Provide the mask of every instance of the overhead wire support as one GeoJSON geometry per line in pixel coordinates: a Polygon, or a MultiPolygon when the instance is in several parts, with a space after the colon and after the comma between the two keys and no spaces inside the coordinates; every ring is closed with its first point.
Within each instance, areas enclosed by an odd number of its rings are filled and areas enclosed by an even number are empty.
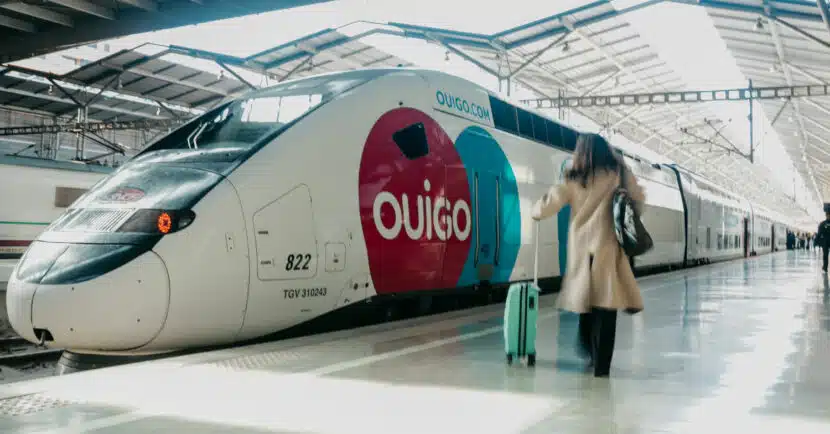
{"type": "Polygon", "coordinates": [[[95,132],[113,130],[133,130],[152,129],[157,128],[162,129],[171,127],[184,122],[183,120],[175,119],[164,119],[160,120],[146,119],[141,120],[127,121],[91,122],[79,122],[48,125],[0,127],[0,137],[5,136],[46,134],[51,133],[70,133],[95,132]]]}
{"type": "Polygon", "coordinates": [[[635,106],[642,105],[703,103],[723,101],[741,101],[800,98],[830,96],[830,85],[783,86],[709,90],[673,91],[633,94],[583,96],[548,98],[525,99],[520,102],[532,107],[541,108],[575,108],[617,106],[635,106]]]}

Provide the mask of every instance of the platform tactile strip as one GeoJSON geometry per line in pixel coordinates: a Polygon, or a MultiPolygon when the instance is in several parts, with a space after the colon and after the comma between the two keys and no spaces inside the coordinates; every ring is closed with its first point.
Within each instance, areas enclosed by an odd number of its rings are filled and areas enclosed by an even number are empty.
{"type": "Polygon", "coordinates": [[[42,394],[31,394],[0,400],[0,416],[18,416],[26,414],[30,414],[53,408],[62,407],[78,403],[71,401],[51,398],[42,394]]]}

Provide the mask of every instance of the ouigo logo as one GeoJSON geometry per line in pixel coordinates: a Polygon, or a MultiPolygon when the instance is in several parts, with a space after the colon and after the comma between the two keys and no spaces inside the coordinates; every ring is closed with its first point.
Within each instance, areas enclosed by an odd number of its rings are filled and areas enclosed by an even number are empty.
{"type": "Polygon", "coordinates": [[[382,191],[377,195],[373,204],[373,218],[376,228],[382,237],[388,240],[396,239],[400,235],[402,226],[407,236],[414,241],[422,239],[431,240],[435,237],[439,240],[444,241],[455,236],[458,240],[463,241],[469,237],[471,230],[471,219],[470,206],[467,201],[458,198],[453,205],[445,196],[429,196],[431,184],[427,178],[424,182],[424,192],[426,196],[420,195],[416,196],[417,207],[417,217],[412,216],[409,198],[407,194],[403,193],[400,200],[393,194],[387,191],[382,191]],[[381,218],[384,204],[390,206],[394,217],[391,227],[386,227],[381,218]]]}
{"type": "Polygon", "coordinates": [[[420,110],[405,107],[391,110],[380,117],[369,132],[363,151],[359,171],[359,197],[362,228],[366,244],[370,269],[377,293],[385,293],[455,287],[469,255],[473,224],[470,190],[466,171],[452,140],[437,122],[420,110]],[[395,133],[418,123],[422,123],[427,145],[426,153],[414,157],[405,155],[402,147],[408,143],[397,143],[393,137],[395,133]]]}

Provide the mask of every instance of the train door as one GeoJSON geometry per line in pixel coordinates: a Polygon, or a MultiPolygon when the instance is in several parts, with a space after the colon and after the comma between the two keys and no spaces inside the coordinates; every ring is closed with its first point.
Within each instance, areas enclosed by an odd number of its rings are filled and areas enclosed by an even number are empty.
{"type": "Polygon", "coordinates": [[[770,251],[773,252],[777,249],[776,248],[774,241],[775,241],[775,229],[774,225],[771,225],[771,230],[770,247],[770,251]]]}
{"type": "Polygon", "coordinates": [[[477,281],[490,281],[498,264],[500,245],[500,233],[501,205],[499,200],[501,187],[499,176],[489,171],[474,171],[473,181],[473,209],[474,229],[473,240],[474,246],[473,257],[477,281]]]}
{"type": "Polygon", "coordinates": [[[749,223],[749,219],[744,217],[743,222],[744,231],[743,229],[743,236],[744,256],[749,258],[750,252],[750,244],[749,223]]]}

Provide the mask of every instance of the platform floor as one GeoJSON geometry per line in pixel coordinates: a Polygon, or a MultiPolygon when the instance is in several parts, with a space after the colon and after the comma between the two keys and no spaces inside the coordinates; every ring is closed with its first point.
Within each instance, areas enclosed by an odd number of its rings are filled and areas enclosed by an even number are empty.
{"type": "Polygon", "coordinates": [[[586,371],[574,352],[576,317],[552,310],[553,296],[545,297],[540,323],[538,364],[533,370],[524,366],[506,367],[502,350],[501,307],[494,306],[347,331],[5,385],[0,388],[0,433],[68,432],[121,433],[156,432],[195,433],[245,432],[366,433],[656,433],[757,432],[830,433],[830,283],[818,270],[818,255],[804,251],[785,253],[642,278],[646,311],[636,316],[621,315],[611,378],[595,379],[586,371]]]}

